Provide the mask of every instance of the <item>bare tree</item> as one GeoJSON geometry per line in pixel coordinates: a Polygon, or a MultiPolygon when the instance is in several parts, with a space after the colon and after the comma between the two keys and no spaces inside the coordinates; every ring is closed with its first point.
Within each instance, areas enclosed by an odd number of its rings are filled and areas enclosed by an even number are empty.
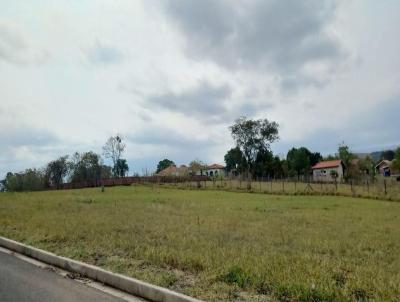
{"type": "Polygon", "coordinates": [[[103,155],[107,158],[111,158],[111,159],[113,163],[113,169],[114,175],[117,175],[116,171],[117,165],[117,164],[121,158],[121,156],[124,151],[126,146],[124,142],[123,144],[122,137],[118,134],[114,136],[112,136],[107,140],[105,145],[103,147],[103,155]]]}

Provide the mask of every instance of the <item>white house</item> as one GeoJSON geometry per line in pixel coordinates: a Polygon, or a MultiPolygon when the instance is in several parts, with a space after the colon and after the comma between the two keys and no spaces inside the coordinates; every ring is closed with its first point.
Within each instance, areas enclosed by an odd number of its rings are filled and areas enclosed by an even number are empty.
{"type": "Polygon", "coordinates": [[[327,161],[323,161],[318,163],[312,167],[313,175],[313,181],[331,182],[335,181],[335,174],[336,176],[336,180],[340,182],[343,178],[344,170],[344,166],[341,160],[331,160],[327,161]]]}
{"type": "Polygon", "coordinates": [[[226,171],[224,166],[217,164],[214,164],[206,166],[203,169],[196,171],[196,175],[204,175],[212,177],[218,177],[222,176],[222,177],[226,176],[226,171]]]}

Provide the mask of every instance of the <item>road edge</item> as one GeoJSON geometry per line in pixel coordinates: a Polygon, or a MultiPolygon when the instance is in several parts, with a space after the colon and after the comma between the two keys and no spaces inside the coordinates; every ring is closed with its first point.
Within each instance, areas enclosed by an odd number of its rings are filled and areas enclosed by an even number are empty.
{"type": "Polygon", "coordinates": [[[2,247],[60,268],[68,271],[73,272],[121,290],[133,295],[155,302],[204,302],[202,301],[174,291],[119,274],[113,273],[98,267],[51,253],[4,237],[0,236],[0,246],[2,247]]]}

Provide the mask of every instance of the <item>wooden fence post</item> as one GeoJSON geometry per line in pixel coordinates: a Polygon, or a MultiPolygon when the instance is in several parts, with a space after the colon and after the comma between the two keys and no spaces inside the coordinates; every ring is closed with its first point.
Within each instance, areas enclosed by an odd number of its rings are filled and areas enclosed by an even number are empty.
{"type": "Polygon", "coordinates": [[[384,192],[386,196],[387,194],[387,186],[386,179],[384,179],[384,192]]]}

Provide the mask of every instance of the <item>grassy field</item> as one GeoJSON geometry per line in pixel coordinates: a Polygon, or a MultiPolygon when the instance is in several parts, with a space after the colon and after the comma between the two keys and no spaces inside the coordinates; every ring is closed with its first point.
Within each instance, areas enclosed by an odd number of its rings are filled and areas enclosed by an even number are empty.
{"type": "Polygon", "coordinates": [[[400,301],[400,203],[367,199],[331,196],[294,196],[228,192],[216,190],[187,190],[146,186],[106,188],[103,194],[99,188],[79,190],[0,194],[0,235],[79,260],[176,290],[207,301],[400,301]]]}

